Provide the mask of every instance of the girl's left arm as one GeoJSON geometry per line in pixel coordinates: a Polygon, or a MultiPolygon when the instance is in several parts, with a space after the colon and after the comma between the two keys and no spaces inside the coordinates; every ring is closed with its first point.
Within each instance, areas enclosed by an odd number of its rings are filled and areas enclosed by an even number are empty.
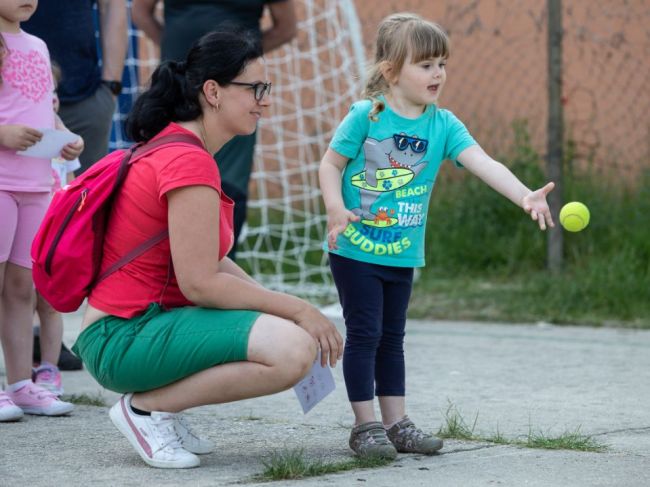
{"type": "Polygon", "coordinates": [[[541,188],[533,191],[528,188],[506,167],[501,163],[493,159],[478,145],[473,145],[460,153],[457,159],[463,166],[495,190],[522,208],[537,222],[541,230],[545,230],[547,226],[554,227],[554,223],[546,199],[547,194],[554,189],[554,183],[550,182],[541,188]]]}

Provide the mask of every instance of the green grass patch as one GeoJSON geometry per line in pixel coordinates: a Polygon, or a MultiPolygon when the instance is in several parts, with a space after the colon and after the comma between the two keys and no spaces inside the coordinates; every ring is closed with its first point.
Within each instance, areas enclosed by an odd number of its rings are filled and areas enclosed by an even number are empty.
{"type": "Polygon", "coordinates": [[[77,405],[81,405],[103,407],[107,406],[105,399],[101,395],[77,394],[72,394],[68,395],[63,395],[61,398],[63,401],[72,403],[77,405]]]}
{"type": "Polygon", "coordinates": [[[449,405],[445,413],[445,421],[438,431],[436,435],[441,438],[446,439],[450,438],[462,440],[476,440],[481,439],[474,433],[479,414],[477,413],[471,425],[468,424],[454,405],[450,404],[449,405]]]}
{"type": "Polygon", "coordinates": [[[390,460],[385,460],[377,458],[371,458],[367,459],[357,458],[335,462],[328,462],[321,459],[310,459],[306,457],[303,449],[295,449],[293,450],[286,450],[275,453],[274,452],[268,460],[262,461],[265,469],[260,475],[256,476],[255,480],[262,481],[293,480],[335,473],[358,469],[383,467],[393,462],[390,460]]]}
{"type": "Polygon", "coordinates": [[[575,430],[565,432],[557,436],[552,436],[542,432],[533,432],[533,428],[529,428],[529,432],[525,440],[505,437],[499,430],[498,425],[496,432],[490,435],[483,435],[476,432],[476,426],[478,418],[477,412],[471,424],[467,422],[455,406],[450,403],[444,415],[444,422],[436,434],[441,438],[485,442],[504,445],[510,445],[528,448],[541,449],[573,450],[577,451],[602,452],[607,450],[606,446],[598,442],[593,437],[581,434],[579,425],[575,430]]]}
{"type": "Polygon", "coordinates": [[[593,437],[584,435],[580,433],[580,426],[573,431],[568,431],[558,436],[553,437],[541,432],[534,433],[530,432],[526,440],[517,442],[517,444],[530,448],[568,450],[573,450],[595,452],[602,452],[607,450],[606,446],[597,442],[593,437]]]}

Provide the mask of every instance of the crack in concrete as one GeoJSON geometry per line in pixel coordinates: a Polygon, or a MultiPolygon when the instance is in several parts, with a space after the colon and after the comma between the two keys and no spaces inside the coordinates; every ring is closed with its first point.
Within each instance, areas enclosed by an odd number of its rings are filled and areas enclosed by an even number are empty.
{"type": "Polygon", "coordinates": [[[598,436],[604,436],[612,434],[631,432],[641,432],[650,431],[650,426],[645,426],[647,427],[640,427],[628,428],[616,430],[607,431],[590,435],[591,436],[593,437],[598,436]]]}

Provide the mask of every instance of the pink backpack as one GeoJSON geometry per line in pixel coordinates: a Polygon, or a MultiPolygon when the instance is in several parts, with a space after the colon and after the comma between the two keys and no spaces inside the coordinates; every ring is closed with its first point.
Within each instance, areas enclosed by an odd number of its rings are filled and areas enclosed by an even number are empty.
{"type": "Polygon", "coordinates": [[[61,312],[71,312],[77,310],[88,295],[93,286],[167,237],[167,230],[143,242],[116,262],[100,275],[104,235],[113,199],[125,179],[130,166],[140,158],[164,147],[183,145],[203,147],[195,137],[183,133],[161,137],[144,144],[138,144],[127,150],[112,152],[93,165],[66,187],[56,192],[32,244],[31,254],[35,287],[53,308],[61,312]]]}

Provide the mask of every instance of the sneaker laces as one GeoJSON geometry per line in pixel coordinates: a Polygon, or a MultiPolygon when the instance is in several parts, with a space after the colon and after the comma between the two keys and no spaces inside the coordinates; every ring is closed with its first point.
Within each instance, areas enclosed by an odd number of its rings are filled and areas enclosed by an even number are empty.
{"type": "Polygon", "coordinates": [[[163,450],[169,447],[174,450],[182,448],[182,445],[179,437],[174,427],[174,416],[170,414],[159,419],[153,422],[154,429],[154,434],[159,442],[160,446],[159,450],[163,450]]]}

